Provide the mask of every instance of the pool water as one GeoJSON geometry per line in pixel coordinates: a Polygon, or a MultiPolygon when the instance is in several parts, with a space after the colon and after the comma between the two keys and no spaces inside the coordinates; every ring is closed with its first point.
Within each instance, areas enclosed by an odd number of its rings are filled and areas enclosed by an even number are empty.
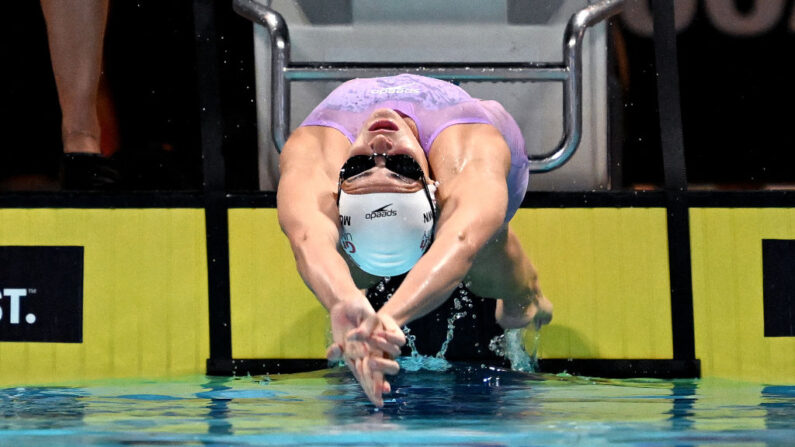
{"type": "Polygon", "coordinates": [[[233,378],[198,376],[162,381],[105,381],[66,386],[8,388],[0,390],[0,446],[120,445],[295,445],[312,446],[355,445],[464,445],[479,446],[544,445],[641,445],[645,446],[718,445],[795,445],[795,386],[774,386],[717,380],[612,380],[556,375],[540,375],[467,364],[454,364],[446,371],[402,372],[392,380],[393,391],[380,411],[370,404],[346,370],[339,368],[299,374],[233,378]]]}

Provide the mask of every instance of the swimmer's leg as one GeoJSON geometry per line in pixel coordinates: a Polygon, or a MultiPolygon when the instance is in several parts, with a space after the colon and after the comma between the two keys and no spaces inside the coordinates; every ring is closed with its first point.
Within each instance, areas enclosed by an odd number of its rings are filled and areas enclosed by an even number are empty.
{"type": "Polygon", "coordinates": [[[79,2],[69,2],[50,0],[41,0],[41,5],[46,21],[51,60],[62,114],[62,128],[63,148],[66,153],[78,152],[99,154],[100,125],[97,110],[97,99],[102,61],[103,43],[108,13],[108,0],[87,0],[79,2]]]}
{"type": "Polygon", "coordinates": [[[549,323],[552,317],[553,305],[542,293],[539,284],[537,272],[522,248],[519,239],[510,228],[506,227],[502,230],[480,251],[468,275],[469,289],[476,295],[498,299],[495,314],[498,324],[505,329],[525,327],[532,322],[536,328],[549,323]]]}

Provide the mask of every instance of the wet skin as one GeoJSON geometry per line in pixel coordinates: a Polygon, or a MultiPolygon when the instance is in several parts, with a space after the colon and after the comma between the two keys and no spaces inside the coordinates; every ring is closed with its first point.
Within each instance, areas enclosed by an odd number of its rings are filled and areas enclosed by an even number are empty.
{"type": "MultiPolygon", "coordinates": [[[[381,394],[390,388],[383,375],[396,372],[396,364],[391,358],[406,341],[399,327],[435,307],[459,281],[472,279],[472,290],[484,297],[503,298],[498,301],[497,320],[504,328],[547,323],[551,315],[551,306],[538,289],[535,271],[519,245],[519,241],[502,221],[501,209],[507,201],[503,192],[510,161],[508,147],[497,129],[487,124],[467,124],[452,126],[439,134],[430,153],[430,159],[439,171],[433,170],[418,140],[417,128],[410,119],[391,109],[377,109],[366,121],[353,144],[338,130],[326,127],[300,128],[290,137],[280,160],[282,173],[279,190],[280,224],[290,239],[301,275],[331,315],[335,343],[328,350],[329,358],[344,359],[373,403],[383,405],[381,394]],[[436,244],[421,259],[414,275],[409,276],[387,305],[376,314],[362,292],[354,269],[341,267],[350,259],[338,250],[338,210],[335,203],[340,168],[351,156],[379,154],[408,154],[418,162],[429,182],[432,176],[440,181],[437,197],[440,209],[436,244]],[[489,201],[485,210],[483,199],[489,201]]],[[[340,186],[349,194],[380,192],[415,192],[422,188],[421,182],[404,178],[386,169],[384,158],[375,156],[376,166],[345,181],[340,186]]]]}
{"type": "MultiPolygon", "coordinates": [[[[426,181],[431,182],[429,176],[430,168],[424,152],[418,141],[418,134],[416,125],[411,118],[390,109],[376,109],[364,124],[361,131],[351,146],[347,158],[359,155],[386,154],[390,155],[403,154],[411,156],[421,167],[426,176],[426,181]]],[[[347,194],[364,194],[380,192],[405,193],[415,192],[423,188],[420,181],[406,178],[385,168],[385,160],[381,157],[376,157],[376,167],[343,181],[342,188],[347,194]]]]}

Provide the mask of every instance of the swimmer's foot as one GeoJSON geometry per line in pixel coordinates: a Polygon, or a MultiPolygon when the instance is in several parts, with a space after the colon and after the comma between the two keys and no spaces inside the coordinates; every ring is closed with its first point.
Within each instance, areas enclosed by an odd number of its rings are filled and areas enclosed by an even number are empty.
{"type": "Polygon", "coordinates": [[[62,132],[62,137],[63,151],[68,154],[73,153],[79,153],[100,154],[101,150],[99,141],[98,132],[85,131],[79,130],[64,130],[62,132]]]}
{"type": "Polygon", "coordinates": [[[99,126],[97,122],[95,125],[64,127],[62,131],[63,154],[60,173],[61,183],[62,188],[66,190],[106,190],[113,189],[118,185],[120,178],[119,172],[113,165],[112,161],[101,154],[99,138],[99,126]]]}
{"type": "Polygon", "coordinates": [[[120,175],[117,169],[113,165],[111,160],[97,153],[72,152],[63,154],[61,169],[61,184],[63,189],[70,190],[107,190],[114,189],[118,184],[120,180],[120,175]]]}
{"type": "Polygon", "coordinates": [[[506,304],[504,300],[498,298],[495,312],[496,322],[504,329],[513,329],[522,328],[532,323],[533,327],[537,329],[550,322],[552,318],[553,306],[551,302],[542,295],[538,295],[527,305],[523,306],[514,302],[510,302],[506,304]]]}

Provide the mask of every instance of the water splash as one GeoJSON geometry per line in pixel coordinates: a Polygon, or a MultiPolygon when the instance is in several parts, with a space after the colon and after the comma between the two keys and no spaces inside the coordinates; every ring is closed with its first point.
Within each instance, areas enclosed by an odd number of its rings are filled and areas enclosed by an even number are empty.
{"type": "MultiPolygon", "coordinates": [[[[403,331],[406,336],[406,343],[410,351],[410,355],[400,357],[396,359],[404,371],[445,371],[451,368],[452,364],[445,358],[449,346],[453,339],[456,322],[466,317],[471,313],[471,318],[475,319],[477,315],[474,311],[474,303],[468,289],[472,284],[468,282],[460,282],[456,291],[456,295],[453,299],[453,313],[447,320],[447,329],[445,339],[437,353],[433,357],[420,354],[416,345],[416,336],[410,333],[409,327],[404,327],[403,331]]],[[[509,360],[512,370],[527,372],[533,372],[537,370],[537,353],[541,334],[535,331],[533,345],[529,355],[525,349],[524,342],[526,330],[522,329],[507,330],[501,335],[493,338],[490,342],[488,348],[499,356],[509,360]]],[[[373,288],[379,293],[386,293],[386,302],[393,296],[397,286],[388,284],[392,278],[385,277],[373,288]]]]}
{"type": "MultiPolygon", "coordinates": [[[[459,283],[458,297],[454,297],[453,306],[457,312],[453,313],[447,320],[447,330],[445,339],[436,355],[431,357],[419,354],[415,344],[416,336],[410,334],[410,330],[407,326],[403,328],[404,334],[406,334],[407,344],[411,350],[411,355],[407,357],[403,357],[397,360],[403,370],[410,371],[428,370],[433,371],[446,371],[452,367],[451,363],[445,358],[449,345],[454,338],[454,334],[456,321],[464,318],[468,315],[467,308],[473,308],[472,300],[469,296],[466,288],[469,284],[459,283]]],[[[472,318],[476,317],[473,313],[472,318]]]]}
{"type": "Polygon", "coordinates": [[[442,372],[449,370],[453,365],[444,358],[442,358],[420,355],[415,356],[401,357],[397,359],[397,360],[402,370],[407,371],[414,372],[422,370],[442,372]]]}
{"type": "MultiPolygon", "coordinates": [[[[466,317],[467,313],[465,310],[461,312],[457,312],[447,319],[447,329],[446,336],[445,340],[442,345],[439,352],[434,357],[444,359],[446,353],[449,345],[452,340],[454,335],[455,323],[458,320],[466,317]]],[[[457,297],[454,301],[455,307],[456,309],[460,309],[461,305],[457,297]]]]}
{"type": "Polygon", "coordinates": [[[530,354],[525,350],[524,341],[526,329],[508,329],[502,334],[493,338],[489,344],[489,349],[499,356],[510,360],[512,370],[527,372],[535,372],[537,369],[537,353],[540,340],[540,333],[535,331],[533,347],[530,354]]]}
{"type": "Polygon", "coordinates": [[[468,312],[463,308],[466,304],[469,308],[473,307],[471,298],[468,295],[466,287],[468,285],[462,282],[458,286],[458,291],[459,297],[455,297],[453,301],[455,311],[457,311],[447,319],[447,330],[445,340],[440,348],[439,352],[434,356],[438,359],[441,359],[446,361],[445,356],[450,343],[454,336],[455,322],[467,316],[468,312]]]}
{"type": "Polygon", "coordinates": [[[415,342],[417,336],[410,334],[410,328],[404,325],[403,330],[406,337],[407,343],[411,351],[411,357],[415,357],[420,355],[417,350],[415,342]]]}
{"type": "Polygon", "coordinates": [[[402,370],[415,372],[420,370],[437,371],[445,371],[451,368],[452,365],[443,357],[436,356],[434,357],[420,355],[416,347],[416,336],[411,334],[409,327],[404,327],[403,331],[406,336],[407,344],[411,351],[410,356],[399,357],[397,360],[402,370]]]}

